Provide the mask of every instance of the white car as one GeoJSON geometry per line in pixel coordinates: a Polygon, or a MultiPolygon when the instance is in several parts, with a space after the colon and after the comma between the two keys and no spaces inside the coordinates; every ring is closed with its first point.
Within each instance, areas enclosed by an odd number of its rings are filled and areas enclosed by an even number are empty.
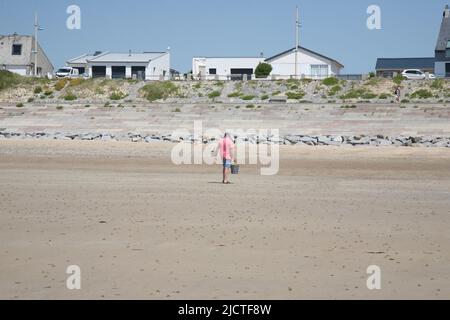
{"type": "Polygon", "coordinates": [[[427,74],[420,70],[416,69],[407,69],[402,72],[402,76],[409,80],[418,80],[431,79],[435,79],[435,75],[433,74],[429,74],[427,78],[427,74]]]}
{"type": "Polygon", "coordinates": [[[59,69],[58,69],[55,74],[57,78],[75,78],[79,77],[79,70],[75,68],[69,67],[64,67],[59,69]]]}

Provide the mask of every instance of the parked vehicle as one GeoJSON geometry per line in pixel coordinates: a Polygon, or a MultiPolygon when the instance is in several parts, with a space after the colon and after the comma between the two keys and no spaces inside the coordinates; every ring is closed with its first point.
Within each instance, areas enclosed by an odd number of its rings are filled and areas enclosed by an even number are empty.
{"type": "Polygon", "coordinates": [[[69,67],[64,67],[59,69],[58,69],[55,74],[57,78],[78,78],[79,76],[79,70],[75,68],[69,67]]]}
{"type": "Polygon", "coordinates": [[[427,74],[420,70],[416,69],[407,69],[402,72],[402,76],[409,80],[418,80],[431,79],[435,79],[435,75],[433,74],[429,74],[427,77],[427,74]]]}

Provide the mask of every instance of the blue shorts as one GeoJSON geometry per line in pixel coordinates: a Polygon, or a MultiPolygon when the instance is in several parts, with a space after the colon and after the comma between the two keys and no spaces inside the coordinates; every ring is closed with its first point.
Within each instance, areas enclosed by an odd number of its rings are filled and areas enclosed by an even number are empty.
{"type": "Polygon", "coordinates": [[[223,159],[223,167],[226,168],[231,168],[231,163],[232,163],[231,159],[223,159]]]}

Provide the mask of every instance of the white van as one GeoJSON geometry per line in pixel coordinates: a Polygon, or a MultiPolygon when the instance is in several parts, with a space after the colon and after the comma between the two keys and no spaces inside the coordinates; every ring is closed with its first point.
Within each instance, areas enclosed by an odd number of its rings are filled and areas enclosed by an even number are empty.
{"type": "Polygon", "coordinates": [[[79,70],[75,68],[69,67],[64,67],[59,69],[58,69],[55,74],[57,78],[78,78],[79,76],[79,70]]]}

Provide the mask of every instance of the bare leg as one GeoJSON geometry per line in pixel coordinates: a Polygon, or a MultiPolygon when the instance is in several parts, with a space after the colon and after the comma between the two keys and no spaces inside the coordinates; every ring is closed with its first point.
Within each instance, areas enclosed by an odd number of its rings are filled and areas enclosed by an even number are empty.
{"type": "Polygon", "coordinates": [[[223,167],[223,181],[221,182],[225,183],[226,181],[226,169],[227,168],[223,167]]]}

